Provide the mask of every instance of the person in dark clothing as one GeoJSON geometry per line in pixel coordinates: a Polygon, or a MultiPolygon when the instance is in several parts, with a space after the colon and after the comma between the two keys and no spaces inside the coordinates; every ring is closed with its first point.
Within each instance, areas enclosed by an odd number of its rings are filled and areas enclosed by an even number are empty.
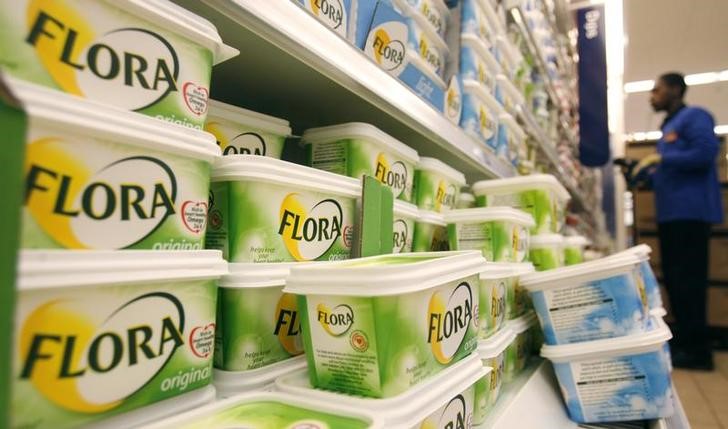
{"type": "Polygon", "coordinates": [[[667,113],[661,127],[662,135],[657,144],[657,153],[642,159],[636,168],[638,172],[649,167],[656,168],[651,178],[655,193],[656,211],[663,277],[674,317],[672,349],[673,364],[677,367],[712,370],[713,363],[707,324],[706,308],[709,258],[709,243],[711,224],[722,222],[723,217],[720,188],[716,166],[719,142],[714,132],[714,118],[703,108],[686,105],[683,100],[687,88],[682,75],[677,73],[666,73],[657,80],[651,92],[650,103],[655,111],[667,113]]]}

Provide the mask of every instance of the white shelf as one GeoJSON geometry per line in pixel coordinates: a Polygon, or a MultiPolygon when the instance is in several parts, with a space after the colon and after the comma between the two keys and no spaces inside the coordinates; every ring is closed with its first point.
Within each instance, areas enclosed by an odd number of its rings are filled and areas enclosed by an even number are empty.
{"type": "Polygon", "coordinates": [[[485,145],[473,139],[398,80],[381,69],[358,49],[321,24],[312,16],[291,1],[231,0],[173,0],[178,4],[206,18],[216,25],[224,41],[240,50],[240,56],[213,68],[212,97],[287,119],[292,123],[295,132],[301,133],[305,128],[351,121],[369,122],[411,146],[426,156],[435,156],[464,173],[471,182],[490,177],[508,177],[516,174],[513,166],[500,159],[485,145]]]}

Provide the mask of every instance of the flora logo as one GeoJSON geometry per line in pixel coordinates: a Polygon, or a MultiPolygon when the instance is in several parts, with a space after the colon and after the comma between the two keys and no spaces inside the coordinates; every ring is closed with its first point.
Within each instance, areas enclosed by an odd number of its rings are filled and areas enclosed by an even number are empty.
{"type": "Polygon", "coordinates": [[[406,251],[406,247],[408,240],[410,236],[408,226],[405,220],[401,219],[394,220],[393,229],[393,253],[401,253],[406,251]]]}
{"type": "Polygon", "coordinates": [[[347,15],[341,0],[308,0],[306,6],[315,16],[327,26],[335,31],[339,34],[345,37],[346,35],[347,23],[347,15]]]}
{"type": "Polygon", "coordinates": [[[283,200],[280,209],[278,234],[282,236],[285,245],[290,254],[298,261],[311,261],[323,256],[335,243],[342,233],[343,214],[341,206],[335,199],[324,199],[307,208],[301,203],[299,194],[290,193],[283,200]]]}
{"type": "Polygon", "coordinates": [[[365,46],[365,54],[374,60],[381,67],[392,74],[397,75],[404,69],[406,52],[406,42],[408,38],[408,30],[407,25],[401,22],[391,21],[379,25],[370,30],[365,46]]]}
{"type": "Polygon", "coordinates": [[[473,318],[473,300],[471,286],[466,282],[461,282],[452,292],[449,297],[444,297],[441,291],[433,293],[429,303],[428,318],[428,336],[427,341],[431,346],[435,358],[442,364],[449,364],[458,351],[473,318]]]}
{"type": "Polygon", "coordinates": [[[385,154],[380,152],[377,157],[375,171],[375,177],[381,182],[385,184],[392,189],[394,197],[397,198],[404,192],[408,178],[408,174],[407,169],[403,162],[399,161],[390,164],[385,154]]]}
{"type": "Polygon", "coordinates": [[[321,303],[317,305],[317,320],[323,328],[329,335],[337,337],[345,334],[350,329],[354,322],[354,314],[353,309],[348,305],[344,304],[336,305],[333,309],[329,309],[327,305],[321,303]]]}
{"type": "Polygon", "coordinates": [[[441,58],[436,49],[431,46],[428,42],[426,38],[421,37],[418,45],[421,57],[436,70],[440,69],[442,65],[441,58]]]}
{"type": "Polygon", "coordinates": [[[493,134],[495,126],[494,121],[490,114],[486,109],[481,106],[479,110],[479,120],[481,135],[486,138],[490,138],[493,134]]]}
{"type": "MultiPolygon", "coordinates": [[[[28,26],[25,42],[33,47],[41,63],[52,78],[64,91],[122,107],[129,110],[141,110],[155,104],[172,92],[178,91],[179,63],[178,56],[173,46],[163,36],[146,29],[129,27],[116,29],[99,35],[93,30],[92,23],[88,22],[66,2],[47,0],[30,0],[28,7],[28,26]]],[[[207,96],[207,89],[203,87],[202,95],[207,96]]]]}
{"type": "Polygon", "coordinates": [[[469,428],[473,425],[468,415],[469,411],[468,412],[466,401],[463,395],[457,395],[446,405],[440,417],[437,428],[444,429],[464,429],[469,428]]]}
{"type": "Polygon", "coordinates": [[[440,180],[437,187],[436,191],[435,202],[435,210],[440,211],[444,207],[449,208],[453,208],[455,205],[455,198],[457,190],[456,186],[452,184],[448,184],[445,180],[440,180]]]}
{"type": "Polygon", "coordinates": [[[491,289],[491,301],[490,305],[491,309],[491,326],[500,326],[500,323],[505,319],[506,301],[505,295],[506,293],[506,286],[505,281],[501,280],[496,282],[491,289]]]}
{"type": "Polygon", "coordinates": [[[275,328],[273,334],[277,336],[280,343],[287,352],[292,355],[297,355],[303,353],[303,348],[301,336],[301,326],[299,316],[297,309],[297,299],[295,295],[283,293],[280,298],[277,304],[275,314],[275,328]]]}
{"type": "Polygon", "coordinates": [[[171,168],[163,160],[146,156],[134,156],[116,160],[94,171],[67,150],[67,144],[59,140],[46,139],[30,143],[27,147],[25,173],[25,206],[37,224],[55,241],[66,248],[83,249],[121,249],[139,242],[155,231],[168,217],[176,212],[177,180],[171,168]]]}
{"type": "Polygon", "coordinates": [[[445,113],[448,119],[455,123],[459,124],[462,110],[462,97],[459,83],[456,77],[453,77],[450,81],[448,89],[446,93],[445,108],[445,113]]]}
{"type": "Polygon", "coordinates": [[[523,261],[526,257],[529,248],[530,236],[529,230],[527,227],[519,226],[514,226],[513,231],[512,243],[513,245],[513,254],[518,262],[523,261]]]}
{"type": "Polygon", "coordinates": [[[253,155],[266,156],[266,142],[259,134],[252,132],[247,132],[235,136],[228,144],[223,147],[218,140],[218,144],[223,148],[223,155],[235,155],[239,154],[246,155],[253,155]]]}
{"type": "Polygon", "coordinates": [[[173,295],[163,292],[154,292],[139,296],[113,309],[101,320],[93,316],[98,310],[98,303],[73,300],[55,300],[39,305],[22,323],[19,337],[20,365],[20,378],[27,380],[47,399],[66,410],[85,413],[99,413],[118,407],[127,398],[142,388],[164,368],[179,347],[185,344],[185,311],[180,301],[173,295]]]}

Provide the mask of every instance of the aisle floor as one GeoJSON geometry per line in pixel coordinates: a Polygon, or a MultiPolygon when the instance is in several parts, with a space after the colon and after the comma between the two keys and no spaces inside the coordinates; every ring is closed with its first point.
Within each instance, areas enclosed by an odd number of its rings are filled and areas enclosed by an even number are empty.
{"type": "Polygon", "coordinates": [[[686,413],[692,429],[728,429],[728,352],[716,352],[714,356],[715,360],[715,370],[711,372],[680,370],[673,370],[673,380],[679,396],[686,413]]]}

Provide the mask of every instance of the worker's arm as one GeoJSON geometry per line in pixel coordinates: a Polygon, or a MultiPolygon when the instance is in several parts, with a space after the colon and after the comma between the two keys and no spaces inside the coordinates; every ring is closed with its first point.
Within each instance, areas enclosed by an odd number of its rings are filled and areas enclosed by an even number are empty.
{"type": "Polygon", "coordinates": [[[719,147],[719,143],[714,131],[714,122],[712,117],[707,112],[700,110],[695,110],[686,121],[680,132],[679,138],[687,142],[687,148],[680,150],[670,151],[661,155],[661,165],[680,170],[688,170],[703,169],[709,167],[715,160],[719,147]]]}

